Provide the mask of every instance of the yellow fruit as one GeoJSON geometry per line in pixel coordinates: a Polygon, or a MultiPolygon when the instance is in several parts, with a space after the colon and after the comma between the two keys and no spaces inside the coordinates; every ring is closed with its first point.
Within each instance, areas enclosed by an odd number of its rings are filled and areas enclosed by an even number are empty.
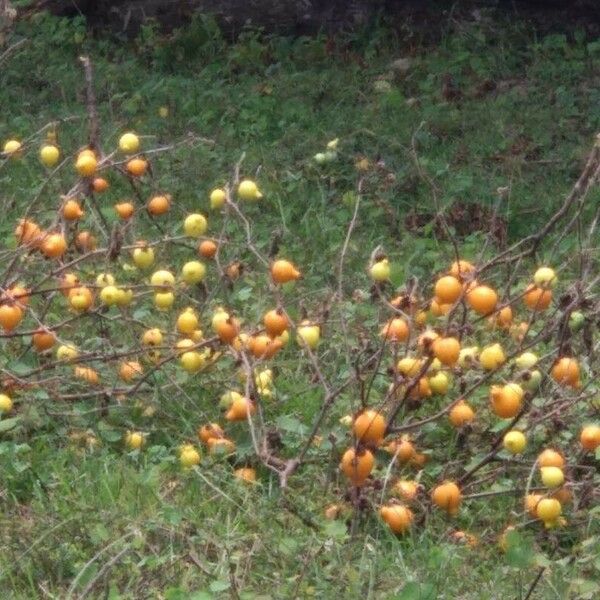
{"type": "Polygon", "coordinates": [[[190,334],[196,330],[199,325],[199,321],[197,316],[193,308],[189,307],[178,316],[176,325],[179,332],[185,334],[190,334]]]}
{"type": "Polygon", "coordinates": [[[212,191],[210,195],[210,205],[213,210],[217,210],[223,207],[226,201],[226,194],[223,189],[217,188],[212,191]]]}
{"type": "Polygon", "coordinates": [[[523,369],[530,369],[534,367],[538,362],[538,358],[536,354],[532,352],[524,352],[515,359],[515,362],[518,368],[523,369]]]}
{"type": "Polygon", "coordinates": [[[100,299],[106,306],[110,306],[118,304],[119,291],[117,287],[113,285],[106,285],[100,292],[100,299]]]}
{"type": "Polygon", "coordinates": [[[245,467],[234,470],[234,476],[238,479],[247,483],[255,483],[257,478],[256,469],[249,467],[245,467]]]}
{"type": "Polygon", "coordinates": [[[161,332],[158,328],[153,328],[145,331],[142,336],[142,343],[147,345],[158,346],[162,344],[163,340],[163,336],[161,332]]]}
{"type": "Polygon", "coordinates": [[[458,365],[462,368],[468,368],[473,366],[476,364],[478,355],[480,350],[478,346],[471,346],[473,347],[462,348],[459,355],[458,361],[458,365]]]}
{"type": "Polygon", "coordinates": [[[371,278],[376,282],[384,282],[389,280],[391,270],[388,258],[383,258],[372,265],[369,270],[371,278]]]}
{"type": "Polygon", "coordinates": [[[52,167],[56,165],[60,157],[60,152],[58,148],[54,145],[47,144],[43,146],[40,150],[40,159],[43,164],[47,167],[52,167]]]}
{"type": "Polygon", "coordinates": [[[419,489],[419,485],[416,481],[408,480],[398,480],[392,490],[394,494],[409,502],[413,501],[416,497],[418,493],[419,489]]]}
{"type": "Polygon", "coordinates": [[[171,272],[166,270],[158,270],[152,274],[150,281],[151,285],[157,288],[168,288],[172,287],[175,283],[175,278],[171,272]]]}
{"type": "Polygon", "coordinates": [[[554,287],[558,280],[556,274],[554,270],[548,267],[541,267],[536,270],[533,280],[536,286],[543,287],[554,287]]]}
{"type": "Polygon", "coordinates": [[[545,523],[545,524],[552,523],[557,520],[561,513],[562,509],[561,503],[554,498],[543,498],[538,502],[536,510],[537,517],[545,523]]]}
{"type": "Polygon", "coordinates": [[[513,455],[520,454],[523,452],[527,444],[527,439],[525,435],[520,431],[516,430],[511,430],[504,435],[503,442],[504,448],[513,455]]]}
{"type": "Polygon", "coordinates": [[[140,146],[140,142],[139,138],[135,133],[131,132],[127,132],[120,137],[119,142],[119,148],[123,153],[128,154],[133,154],[139,151],[140,146]]]}
{"type": "Polygon", "coordinates": [[[194,447],[190,445],[186,445],[182,450],[179,457],[179,460],[182,467],[188,469],[200,464],[201,458],[199,451],[194,447]]]}
{"type": "Polygon", "coordinates": [[[146,246],[142,246],[134,249],[132,255],[133,261],[136,266],[141,269],[147,268],[153,264],[155,258],[154,251],[151,247],[146,246]]]}
{"type": "Polygon", "coordinates": [[[97,164],[97,159],[92,155],[86,154],[84,155],[79,155],[76,161],[75,167],[78,173],[83,177],[91,177],[96,172],[97,164]]]}
{"type": "Polygon", "coordinates": [[[241,181],[238,188],[238,195],[242,200],[253,201],[258,200],[262,198],[262,194],[258,189],[256,183],[251,180],[246,179],[241,181]]]}
{"type": "Polygon", "coordinates": [[[446,373],[440,371],[435,375],[428,379],[430,389],[433,393],[438,395],[442,395],[446,394],[449,388],[450,382],[448,377],[446,373]]]}
{"type": "Polygon", "coordinates": [[[502,366],[506,360],[506,357],[502,347],[499,343],[497,343],[484,347],[479,354],[479,361],[483,369],[489,371],[495,370],[502,366]]]}
{"type": "Polygon", "coordinates": [[[77,349],[74,345],[70,344],[63,344],[58,347],[56,353],[57,360],[62,360],[67,361],[76,359],[78,357],[79,353],[77,349]]]}
{"type": "Polygon", "coordinates": [[[13,402],[11,398],[7,395],[5,394],[0,394],[0,413],[4,414],[7,413],[11,412],[11,411],[13,407],[13,402]]]}
{"type": "Polygon", "coordinates": [[[128,431],[125,437],[125,442],[128,447],[133,450],[137,450],[141,449],[145,442],[145,438],[143,433],[139,432],[134,432],[128,431]]]}
{"type": "Polygon", "coordinates": [[[180,357],[180,362],[185,371],[189,373],[195,373],[201,369],[205,362],[204,357],[200,352],[196,351],[188,351],[183,353],[180,357]]]}
{"type": "Polygon", "coordinates": [[[412,357],[404,357],[398,361],[397,366],[396,364],[397,371],[404,375],[413,377],[417,375],[420,371],[423,365],[422,360],[412,357]]]}
{"type": "Polygon", "coordinates": [[[196,238],[202,236],[206,232],[208,225],[207,219],[201,214],[197,213],[194,213],[187,216],[184,221],[184,232],[186,236],[196,238]]]}
{"type": "Polygon", "coordinates": [[[22,145],[18,140],[8,140],[3,147],[3,151],[5,155],[11,157],[15,157],[19,156],[21,151],[22,145]]]}
{"type": "Polygon", "coordinates": [[[182,277],[185,282],[189,284],[194,284],[198,283],[204,279],[206,272],[206,267],[202,262],[193,260],[195,261],[190,261],[184,264],[182,268],[182,277]]]}
{"type": "Polygon", "coordinates": [[[171,292],[157,292],[154,296],[154,302],[156,307],[161,310],[168,310],[173,305],[175,298],[174,294],[171,292]]]}
{"type": "Polygon", "coordinates": [[[320,326],[316,324],[312,324],[308,321],[303,321],[297,329],[297,341],[300,346],[306,346],[312,350],[316,348],[320,340],[320,326]]]}
{"type": "Polygon", "coordinates": [[[546,487],[554,488],[559,487],[563,484],[565,479],[564,474],[561,468],[554,466],[544,466],[546,467],[541,467],[540,472],[542,481],[546,487]]]}

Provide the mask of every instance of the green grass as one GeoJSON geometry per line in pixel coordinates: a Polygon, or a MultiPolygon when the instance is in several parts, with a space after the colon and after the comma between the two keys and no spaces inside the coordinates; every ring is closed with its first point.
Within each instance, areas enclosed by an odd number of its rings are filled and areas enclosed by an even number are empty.
{"type": "MultiPolygon", "coordinates": [[[[301,292],[285,291],[288,302],[300,301],[310,314],[319,310],[330,294],[340,250],[351,216],[358,179],[364,177],[362,206],[348,253],[347,290],[366,289],[364,270],[370,251],[381,243],[395,263],[394,284],[412,274],[426,282],[452,259],[452,249],[429,222],[419,234],[408,229],[404,218],[411,212],[428,216],[460,200],[469,211],[495,205],[497,187],[510,186],[510,195],[499,207],[510,241],[536,230],[571,188],[600,125],[600,48],[577,34],[570,40],[556,34],[540,40],[522,24],[484,22],[450,31],[435,47],[409,49],[385,27],[339,40],[348,47],[328,55],[323,38],[291,40],[245,33],[235,45],[226,45],[210,21],[199,20],[167,41],[149,27],[135,42],[91,38],[80,23],[39,16],[19,25],[13,39],[29,39],[0,70],[0,139],[29,136],[49,122],[57,119],[60,147],[71,153],[86,143],[84,85],[77,57],[85,53],[93,59],[103,146],[110,149],[127,127],[151,136],[148,146],[170,143],[191,134],[211,141],[180,146],[153,161],[155,177],[142,194],[167,189],[176,199],[176,214],[206,209],[209,190],[226,182],[243,154],[242,173],[256,177],[265,193],[265,205],[249,209],[260,249],[266,252],[277,234],[282,252],[298,259],[306,273],[301,292]],[[311,158],[335,137],[340,137],[340,158],[332,166],[318,167],[311,158]],[[436,182],[439,206],[434,206],[429,186],[418,175],[412,155],[413,143],[422,165],[436,182]],[[448,102],[441,93],[445,73],[453,77],[461,97],[448,102]],[[401,56],[410,56],[411,68],[400,78],[390,65],[401,56]],[[372,167],[359,174],[353,163],[366,156],[372,167]],[[160,106],[169,106],[168,118],[158,116],[160,106]],[[375,83],[389,80],[389,90],[375,83]]],[[[172,447],[193,436],[198,423],[215,417],[214,404],[225,379],[235,382],[231,360],[197,388],[181,378],[189,395],[174,399],[162,394],[145,400],[158,410],[151,420],[139,409],[114,406],[100,422],[83,401],[55,408],[44,394],[21,404],[19,427],[0,433],[0,585],[5,598],[59,597],[200,599],[209,598],[386,598],[404,600],[435,598],[522,598],[540,566],[548,566],[532,598],[592,598],[598,591],[598,513],[592,513],[571,540],[569,530],[549,537],[531,528],[507,555],[498,551],[497,536],[507,524],[519,520],[520,498],[473,502],[454,522],[428,512],[410,536],[397,540],[366,512],[351,534],[343,521],[325,522],[322,508],[344,495],[344,485],[336,471],[338,448],[326,441],[310,460],[331,463],[329,472],[310,464],[292,479],[284,495],[269,472],[260,472],[260,486],[244,486],[232,480],[228,461],[206,458],[197,471],[181,474],[172,447]],[[103,445],[93,453],[74,449],[66,439],[71,428],[94,429],[103,445]],[[122,431],[135,427],[151,431],[151,444],[144,452],[123,453],[122,431]],[[475,549],[451,543],[449,533],[455,528],[473,531],[481,541],[475,549]]],[[[276,421],[290,453],[299,446],[297,433],[310,422],[322,398],[291,351],[282,358],[278,403],[266,409],[275,420],[283,405],[288,419],[276,421]]],[[[6,208],[0,231],[6,237],[46,176],[35,160],[24,160],[0,170],[0,195],[6,208]]],[[[233,248],[227,258],[242,260],[249,268],[231,292],[221,289],[219,299],[251,320],[258,320],[269,300],[255,291],[265,282],[255,273],[253,256],[233,248]]],[[[459,451],[457,436],[447,424],[424,429],[425,440],[438,459],[459,451]]],[[[71,176],[67,168],[43,190],[36,217],[49,220],[71,176]]],[[[368,303],[345,304],[350,319],[372,329],[382,319],[368,303]]],[[[336,419],[356,407],[356,398],[342,396],[329,429],[340,445],[344,434],[336,419]]],[[[115,180],[101,211],[112,224],[112,203],[131,193],[124,181],[115,180]]],[[[473,230],[462,237],[464,256],[477,256],[486,232],[473,230]]],[[[342,354],[323,356],[324,369],[341,377],[352,366],[342,354]]],[[[14,369],[20,346],[8,344],[1,366],[14,369]]],[[[241,458],[251,452],[248,436],[241,426],[235,431],[241,458]]],[[[589,195],[589,215],[600,198],[597,189],[589,195]]],[[[576,239],[566,238],[560,252],[576,246],[576,239]]],[[[441,475],[433,466],[425,475],[430,482],[441,475]]],[[[373,394],[384,394],[386,383],[377,381],[373,394]]],[[[116,269],[110,263],[95,265],[95,271],[116,269]]],[[[143,232],[157,235],[146,217],[143,232]]],[[[135,318],[156,318],[146,310],[135,318]]],[[[103,341],[90,336],[89,348],[103,341]]],[[[186,254],[175,248],[175,261],[186,254]]]]}

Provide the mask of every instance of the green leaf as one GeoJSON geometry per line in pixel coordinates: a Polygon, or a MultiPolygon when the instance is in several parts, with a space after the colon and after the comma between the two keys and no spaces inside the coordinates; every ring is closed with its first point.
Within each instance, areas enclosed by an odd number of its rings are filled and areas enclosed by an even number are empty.
{"type": "Polygon", "coordinates": [[[349,534],[346,525],[340,521],[332,520],[324,524],[323,531],[327,536],[336,540],[341,541],[347,538],[349,534]]]}
{"type": "Polygon", "coordinates": [[[276,420],[277,427],[287,432],[296,434],[301,435],[305,435],[307,432],[307,427],[298,420],[297,418],[290,415],[282,415],[276,420]]]}
{"type": "Polygon", "coordinates": [[[216,580],[212,582],[211,582],[209,586],[210,591],[215,593],[224,591],[228,589],[229,589],[230,585],[231,585],[229,581],[223,580],[216,580]]]}
{"type": "Polygon", "coordinates": [[[507,545],[506,558],[508,564],[513,567],[521,569],[527,568],[531,563],[533,555],[533,545],[530,540],[517,531],[513,530],[506,533],[506,541],[507,545]]]}
{"type": "Polygon", "coordinates": [[[422,584],[417,582],[408,582],[403,588],[399,594],[395,596],[393,600],[434,600],[436,596],[434,585],[427,583],[422,584]]]}
{"type": "Polygon", "coordinates": [[[0,433],[9,431],[10,430],[14,428],[20,421],[20,417],[14,417],[12,418],[4,419],[0,421],[0,433]]]}

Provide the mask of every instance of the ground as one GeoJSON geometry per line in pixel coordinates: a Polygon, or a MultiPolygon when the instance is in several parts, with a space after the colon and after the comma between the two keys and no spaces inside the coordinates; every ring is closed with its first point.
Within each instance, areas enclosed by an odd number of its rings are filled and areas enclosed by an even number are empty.
{"type": "MultiPolygon", "coordinates": [[[[269,218],[254,214],[261,251],[267,252],[273,240],[305,267],[303,305],[312,310],[326,300],[361,178],[365,197],[348,253],[347,288],[368,290],[364,270],[370,251],[381,244],[394,261],[393,284],[413,276],[423,281],[452,261],[452,249],[434,216],[446,209],[466,256],[477,254],[492,222],[498,248],[537,230],[570,190],[600,129],[600,43],[578,32],[538,37],[523,24],[482,19],[476,23],[451,23],[438,44],[424,47],[411,43],[410,32],[380,28],[333,39],[262,37],[248,30],[234,45],[226,45],[211,21],[201,19],[165,40],[150,25],[132,42],[87,35],[83,22],[38,16],[18,25],[14,40],[27,40],[0,64],[0,139],[28,137],[52,120],[59,120],[59,143],[73,149],[86,144],[85,87],[77,56],[88,55],[93,61],[103,144],[114,145],[122,130],[131,129],[153,136],[152,145],[169,144],[191,135],[203,139],[191,145],[180,145],[152,165],[158,175],[153,187],[173,193],[180,213],[207,206],[208,192],[227,178],[243,155],[242,170],[258,179],[268,200],[269,218]],[[339,137],[339,165],[333,173],[320,168],[311,157],[339,137]],[[418,164],[434,177],[437,196],[419,173],[418,164]],[[497,218],[490,217],[501,196],[497,218]]],[[[143,425],[152,430],[153,442],[144,452],[124,452],[120,441],[125,427],[140,424],[140,415],[89,421],[78,402],[71,411],[53,409],[42,398],[15,431],[0,431],[1,586],[9,598],[246,598],[332,597],[413,599],[526,597],[540,567],[546,567],[530,598],[592,598],[598,594],[598,511],[592,511],[583,531],[556,539],[528,529],[513,552],[502,553],[497,538],[520,509],[520,500],[503,497],[469,505],[454,522],[431,512],[411,535],[398,540],[373,516],[365,516],[351,532],[343,521],[324,521],[323,508],[344,494],[335,459],[325,472],[310,463],[293,477],[284,493],[268,471],[261,472],[260,485],[244,486],[231,478],[228,463],[215,461],[208,467],[181,474],[173,447],[193,435],[199,418],[185,403],[161,397],[157,425],[143,425]],[[92,453],[73,449],[66,439],[73,422],[96,429],[104,445],[92,453]],[[473,532],[480,541],[476,548],[451,542],[449,534],[456,528],[473,532]]],[[[42,189],[39,169],[25,161],[10,170],[0,170],[0,191],[4,213],[0,233],[8,239],[24,206],[38,190],[43,201],[36,214],[56,209],[59,184],[42,189]]],[[[321,399],[314,386],[291,390],[281,383],[289,419],[277,423],[291,434],[311,421],[321,399]]],[[[224,297],[230,306],[243,307],[254,292],[251,274],[224,297]]],[[[430,430],[432,444],[441,455],[456,450],[456,434],[447,447],[441,433],[430,430]]],[[[560,243],[562,253],[578,243],[569,236],[560,243]]],[[[600,196],[596,189],[589,196],[589,216],[600,196]]],[[[376,323],[379,315],[366,311],[365,325],[376,323]]],[[[100,209],[111,219],[113,199],[100,209]]],[[[255,317],[265,308],[258,298],[255,317]]],[[[348,411],[342,404],[335,417],[348,411]]]]}

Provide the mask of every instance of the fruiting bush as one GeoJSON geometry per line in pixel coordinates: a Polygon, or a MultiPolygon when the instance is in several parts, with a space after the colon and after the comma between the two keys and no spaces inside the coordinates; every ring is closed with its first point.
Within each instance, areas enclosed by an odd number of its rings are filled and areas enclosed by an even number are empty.
{"type": "MultiPolygon", "coordinates": [[[[270,219],[267,190],[262,190],[259,177],[245,173],[242,159],[206,196],[206,205],[184,215],[169,190],[157,189],[153,161],[157,154],[168,155],[173,146],[151,147],[145,137],[125,131],[114,149],[105,151],[96,114],[90,64],[84,59],[88,90],[89,140],[81,149],[58,148],[51,126],[23,142],[12,139],[4,143],[2,169],[11,169],[18,160],[34,163],[37,148],[47,179],[71,180],[51,211],[39,191],[14,225],[14,244],[3,249],[0,325],[5,358],[0,404],[2,432],[32,436],[26,426],[33,412],[46,414],[45,427],[66,431],[69,444],[90,452],[101,444],[142,453],[156,442],[172,447],[183,470],[202,469],[209,459],[230,462],[232,477],[254,485],[274,472],[283,488],[300,470],[320,464],[323,478],[332,455],[339,464],[337,502],[346,502],[356,516],[379,513],[394,533],[402,534],[421,524],[432,508],[451,518],[469,504],[494,495],[515,495],[514,522],[548,528],[577,527],[596,498],[594,454],[599,449],[597,342],[594,337],[600,313],[598,300],[597,219],[583,220],[586,194],[600,172],[600,141],[595,144],[580,179],[553,217],[535,233],[503,249],[484,247],[479,256],[465,256],[439,210],[453,253],[439,258],[439,271],[428,281],[395,281],[393,252],[362,250],[364,270],[348,278],[352,236],[363,207],[363,182],[360,165],[353,215],[336,261],[310,266],[333,274],[331,288],[315,302],[305,282],[303,256],[288,256],[282,247],[255,238],[253,221],[270,219]],[[560,241],[570,231],[579,232],[579,249],[565,256],[560,241]],[[129,198],[111,194],[116,181],[127,183],[129,198]],[[305,412],[297,409],[308,392],[316,399],[305,412]]],[[[336,139],[314,157],[315,169],[333,169],[343,150],[336,139]]],[[[335,517],[346,512],[328,508],[326,514],[335,517]]],[[[414,154],[419,173],[428,181],[414,154]]]]}

